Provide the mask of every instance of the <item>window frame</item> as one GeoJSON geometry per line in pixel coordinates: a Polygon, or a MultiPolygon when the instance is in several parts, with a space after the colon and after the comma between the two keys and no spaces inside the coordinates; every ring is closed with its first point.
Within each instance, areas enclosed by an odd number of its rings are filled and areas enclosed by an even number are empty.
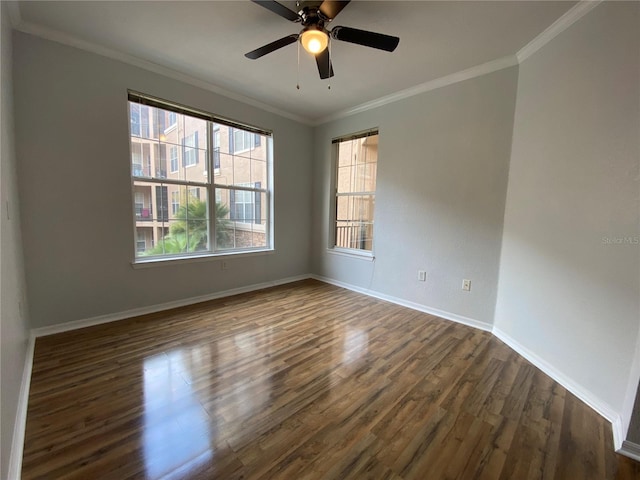
{"type": "MultiPolygon", "coordinates": [[[[206,143],[204,172],[210,172],[204,181],[182,180],[163,178],[135,176],[130,166],[131,188],[134,193],[136,181],[160,188],[172,185],[186,188],[187,192],[192,188],[203,188],[207,191],[208,220],[209,225],[207,250],[198,251],[142,256],[137,252],[137,219],[135,213],[135,205],[132,199],[134,241],[132,267],[139,268],[156,265],[165,265],[175,262],[198,261],[236,255],[251,256],[275,252],[274,239],[273,150],[273,133],[268,130],[223,118],[207,112],[134,91],[128,89],[127,113],[128,117],[130,150],[129,161],[131,166],[132,138],[140,138],[131,132],[131,105],[137,105],[141,108],[153,107],[206,121],[206,143]],[[234,129],[240,129],[251,133],[253,137],[265,137],[265,150],[266,176],[263,183],[267,184],[261,188],[244,188],[229,184],[217,184],[214,169],[214,149],[212,144],[215,124],[234,129]],[[264,234],[265,246],[221,248],[216,245],[215,216],[217,198],[221,197],[220,193],[222,189],[233,190],[247,190],[264,194],[264,234]]],[[[250,145],[259,145],[259,141],[254,140],[250,145]]],[[[198,153],[198,145],[191,147],[198,153]]],[[[181,163],[178,155],[178,172],[181,163]]],[[[173,207],[169,202],[169,210],[173,207]]]]}
{"type": "MultiPolygon", "coordinates": [[[[376,208],[374,211],[371,229],[372,229],[371,250],[343,247],[337,245],[337,216],[338,198],[341,196],[350,196],[373,195],[374,201],[377,194],[377,166],[376,169],[376,190],[371,191],[340,193],[338,191],[339,146],[341,142],[355,140],[361,138],[372,136],[378,136],[378,146],[380,134],[379,128],[375,127],[348,135],[333,138],[331,148],[332,167],[330,188],[331,194],[330,202],[329,235],[327,247],[328,253],[353,257],[373,261],[375,260],[375,222],[376,208]]],[[[379,160],[376,159],[376,166],[379,160]]]]}

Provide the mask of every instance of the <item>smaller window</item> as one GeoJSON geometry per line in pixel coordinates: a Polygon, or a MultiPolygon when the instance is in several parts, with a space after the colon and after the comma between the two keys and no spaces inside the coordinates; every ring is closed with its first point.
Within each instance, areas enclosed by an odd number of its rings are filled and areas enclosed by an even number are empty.
{"type": "Polygon", "coordinates": [[[193,188],[189,188],[189,195],[190,199],[193,199],[200,200],[200,189],[197,187],[191,187],[193,188]]]}
{"type": "Polygon", "coordinates": [[[168,113],[167,111],[167,129],[169,129],[173,127],[177,124],[177,114],[174,112],[169,111],[168,113]]]}
{"type": "Polygon", "coordinates": [[[215,126],[213,134],[213,157],[214,169],[220,169],[220,131],[219,126],[215,126]]]}
{"type": "Polygon", "coordinates": [[[141,220],[144,207],[144,196],[142,192],[135,192],[135,208],[136,218],[141,220]]]}
{"type": "Polygon", "coordinates": [[[232,153],[237,153],[250,150],[251,149],[260,146],[261,139],[259,135],[249,132],[242,130],[236,129],[232,129],[231,134],[231,147],[232,153]]]}
{"type": "Polygon", "coordinates": [[[188,167],[196,165],[198,162],[198,133],[197,131],[192,134],[184,138],[183,142],[184,150],[184,166],[188,167]]]}
{"type": "Polygon", "coordinates": [[[141,152],[137,151],[133,151],[135,152],[132,152],[132,160],[133,176],[139,177],[144,176],[144,174],[142,162],[142,156],[141,152]]]}
{"type": "Polygon", "coordinates": [[[336,168],[334,233],[333,247],[371,252],[373,248],[373,232],[377,166],[378,154],[378,135],[377,130],[333,141],[336,164],[336,168]]]}
{"type": "MultiPolygon", "coordinates": [[[[236,222],[261,224],[261,193],[254,190],[232,190],[230,201],[230,218],[236,222]]],[[[235,186],[248,187],[254,189],[261,189],[261,182],[253,183],[240,183],[235,186]]]]}
{"type": "Polygon", "coordinates": [[[144,231],[138,230],[137,233],[136,249],[138,253],[143,253],[146,249],[146,235],[144,231]]]}
{"type": "Polygon", "coordinates": [[[178,152],[178,148],[175,146],[171,146],[170,149],[170,170],[172,173],[176,173],[178,171],[179,167],[178,152]]]}
{"type": "Polygon", "coordinates": [[[179,192],[174,190],[171,194],[171,199],[172,213],[174,216],[177,215],[178,211],[180,207],[180,203],[179,192]]]}
{"type": "Polygon", "coordinates": [[[140,110],[141,106],[137,104],[132,104],[130,114],[130,123],[131,135],[139,137],[140,135],[140,110]]]}

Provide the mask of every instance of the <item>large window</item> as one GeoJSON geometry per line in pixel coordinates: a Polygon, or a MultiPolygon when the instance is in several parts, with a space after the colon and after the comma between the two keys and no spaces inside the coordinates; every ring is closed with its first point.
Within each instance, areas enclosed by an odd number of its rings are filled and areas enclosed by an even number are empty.
{"type": "Polygon", "coordinates": [[[336,162],[334,231],[333,244],[334,248],[369,252],[373,251],[373,230],[378,150],[378,131],[370,131],[333,141],[334,151],[336,162]]]}
{"type": "Polygon", "coordinates": [[[270,221],[272,214],[271,186],[272,149],[270,132],[220,119],[212,115],[141,94],[130,92],[129,97],[131,158],[130,156],[136,233],[134,251],[139,262],[161,258],[210,255],[232,252],[272,249],[270,221]],[[169,155],[169,171],[166,170],[166,155],[166,151],[169,155]]]}

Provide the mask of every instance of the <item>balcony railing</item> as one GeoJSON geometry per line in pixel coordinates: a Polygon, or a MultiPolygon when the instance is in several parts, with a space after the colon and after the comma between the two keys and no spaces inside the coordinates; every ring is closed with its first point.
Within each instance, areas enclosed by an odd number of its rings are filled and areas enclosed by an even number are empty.
{"type": "Polygon", "coordinates": [[[151,206],[147,207],[142,207],[136,206],[136,220],[141,221],[152,221],[153,219],[153,213],[152,208],[151,206]]]}
{"type": "Polygon", "coordinates": [[[373,223],[363,223],[363,224],[343,226],[336,226],[336,247],[355,249],[368,250],[372,250],[372,235],[373,223]]]}

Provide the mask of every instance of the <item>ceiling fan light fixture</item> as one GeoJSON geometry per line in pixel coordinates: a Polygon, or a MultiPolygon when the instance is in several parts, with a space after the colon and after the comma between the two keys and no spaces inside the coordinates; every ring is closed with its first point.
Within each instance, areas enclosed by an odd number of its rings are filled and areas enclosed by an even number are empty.
{"type": "Polygon", "coordinates": [[[319,54],[327,48],[329,39],[328,34],[324,31],[312,26],[305,29],[300,36],[300,42],[305,50],[313,55],[319,54]]]}

